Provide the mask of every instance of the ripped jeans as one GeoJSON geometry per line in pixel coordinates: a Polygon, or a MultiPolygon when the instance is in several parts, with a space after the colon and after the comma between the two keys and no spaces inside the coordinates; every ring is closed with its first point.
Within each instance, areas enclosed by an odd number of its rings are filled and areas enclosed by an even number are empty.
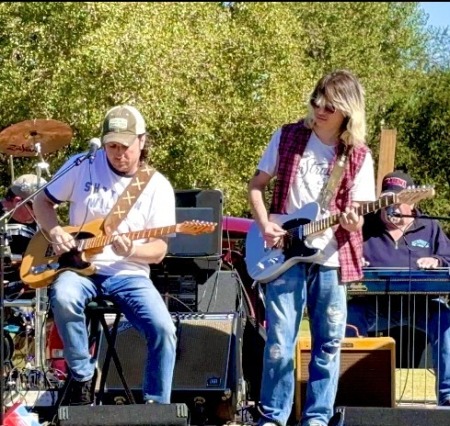
{"type": "Polygon", "coordinates": [[[266,311],[267,337],[263,358],[263,368],[260,403],[263,416],[258,423],[274,422],[282,426],[286,425],[292,409],[295,385],[294,374],[294,358],[299,329],[304,309],[307,305],[310,322],[311,337],[314,344],[311,351],[306,399],[303,409],[301,424],[307,426],[312,420],[326,426],[332,416],[339,376],[340,360],[340,344],[345,334],[347,306],[346,301],[346,286],[339,285],[337,269],[315,264],[298,263],[290,268],[276,279],[266,285],[266,311]]]}

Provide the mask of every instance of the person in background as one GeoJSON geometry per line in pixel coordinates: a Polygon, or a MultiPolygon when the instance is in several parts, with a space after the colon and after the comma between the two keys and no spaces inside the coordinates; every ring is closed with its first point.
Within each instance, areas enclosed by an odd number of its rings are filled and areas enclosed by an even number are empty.
{"type": "MultiPolygon", "coordinates": [[[[171,183],[156,170],[148,182],[140,187],[140,191],[135,202],[118,226],[111,244],[105,246],[102,252],[88,257],[96,269],[95,275],[85,276],[73,270],[66,270],[58,274],[49,289],[49,297],[55,323],[64,345],[64,356],[74,382],[69,400],[71,405],[86,405],[92,403],[93,397],[95,362],[89,352],[85,313],[85,306],[98,296],[111,298],[119,307],[127,319],[146,338],[148,355],[144,371],[142,390],[144,403],[170,403],[172,382],[176,353],[176,328],[169,312],[160,294],[150,279],[149,264],[160,263],[167,251],[168,242],[166,236],[132,241],[123,233],[175,225],[175,195],[171,183]]],[[[132,178],[147,161],[147,136],[144,118],[136,108],[128,105],[121,105],[110,109],[104,117],[102,135],[103,149],[98,150],[93,160],[83,162],[53,182],[36,198],[35,207],[36,217],[53,244],[54,251],[58,255],[75,249],[74,237],[59,225],[54,206],[66,201],[70,203],[69,214],[71,227],[82,227],[85,223],[107,217],[119,197],[126,189],[132,178]]],[[[66,169],[84,154],[78,154],[69,159],[61,170],[66,169]]]]}
{"type": "MultiPolygon", "coordinates": [[[[366,266],[383,268],[396,267],[414,269],[431,269],[450,266],[450,241],[437,220],[421,218],[420,211],[412,204],[400,203],[366,215],[363,230],[363,255],[366,266]]],[[[416,296],[410,299],[411,304],[410,309],[400,294],[387,296],[354,296],[348,301],[347,336],[354,336],[356,332],[363,336],[367,336],[369,332],[389,330],[393,327],[413,324],[415,328],[425,332],[431,345],[433,363],[437,380],[438,405],[450,406],[450,307],[446,298],[440,297],[428,302],[428,296],[416,296]],[[414,321],[411,317],[414,308],[414,321]]],[[[381,196],[397,193],[415,185],[413,179],[405,172],[398,170],[388,174],[383,178],[381,196]]]]}
{"type": "Polygon", "coordinates": [[[344,284],[362,277],[362,234],[363,217],[357,214],[358,202],[375,201],[375,188],[373,158],[365,142],[366,131],[364,90],[357,78],[349,70],[337,70],[322,77],[314,89],[307,105],[308,111],[306,118],[294,123],[284,125],[274,133],[248,186],[249,201],[254,218],[260,229],[267,247],[282,247],[286,230],[281,227],[278,219],[293,214],[311,203],[317,203],[344,148],[351,148],[340,181],[333,192],[330,202],[324,206],[326,213],[339,214],[339,224],[333,228],[330,239],[322,248],[312,263],[296,263],[265,286],[267,335],[263,358],[263,368],[260,401],[260,425],[286,425],[291,412],[294,393],[294,357],[299,329],[305,307],[308,311],[313,345],[311,352],[306,398],[300,424],[304,426],[326,426],[332,417],[339,375],[341,342],[345,335],[346,317],[346,289],[344,284]],[[264,193],[271,180],[277,177],[269,215],[265,205],[264,193]]]}
{"type": "Polygon", "coordinates": [[[5,195],[0,201],[0,216],[3,216],[7,212],[14,211],[8,218],[7,223],[14,224],[22,224],[36,230],[36,222],[33,210],[33,199],[19,207],[17,207],[22,201],[30,196],[40,187],[46,184],[46,180],[34,174],[24,174],[15,179],[8,188],[5,195]]]}
{"type": "MultiPolygon", "coordinates": [[[[6,283],[5,288],[5,296],[12,299],[24,294],[26,288],[20,280],[19,266],[28,245],[33,235],[36,233],[37,225],[33,209],[33,198],[24,204],[20,205],[22,201],[34,194],[40,187],[46,184],[46,180],[34,174],[23,174],[13,181],[6,191],[5,195],[0,201],[0,217],[9,212],[11,212],[6,221],[6,240],[7,248],[5,258],[5,263],[6,267],[4,273],[6,283]]],[[[35,293],[30,292],[26,294],[31,296],[35,293]]]]}

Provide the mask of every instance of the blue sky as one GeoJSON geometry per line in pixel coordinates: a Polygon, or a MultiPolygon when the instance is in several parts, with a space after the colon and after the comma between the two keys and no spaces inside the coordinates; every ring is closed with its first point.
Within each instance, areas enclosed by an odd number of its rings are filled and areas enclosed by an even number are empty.
{"type": "Polygon", "coordinates": [[[420,2],[422,9],[429,15],[428,20],[428,24],[433,26],[442,27],[450,26],[450,2],[420,2]]]}

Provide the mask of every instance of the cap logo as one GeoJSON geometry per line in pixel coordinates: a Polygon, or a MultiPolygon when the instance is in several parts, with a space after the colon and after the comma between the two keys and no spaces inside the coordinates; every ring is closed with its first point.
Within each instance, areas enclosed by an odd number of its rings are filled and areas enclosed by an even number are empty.
{"type": "Polygon", "coordinates": [[[125,118],[120,117],[110,118],[108,125],[108,130],[111,131],[116,132],[127,131],[128,129],[128,120],[125,118]]]}
{"type": "Polygon", "coordinates": [[[407,182],[403,179],[396,177],[391,177],[384,180],[384,186],[396,186],[404,188],[408,187],[407,186],[407,182]]]}
{"type": "MultiPolygon", "coordinates": [[[[32,185],[28,184],[30,183],[24,182],[20,184],[20,190],[23,192],[27,192],[31,190],[32,189],[32,185]]],[[[33,185],[34,188],[37,185],[33,185]]]]}

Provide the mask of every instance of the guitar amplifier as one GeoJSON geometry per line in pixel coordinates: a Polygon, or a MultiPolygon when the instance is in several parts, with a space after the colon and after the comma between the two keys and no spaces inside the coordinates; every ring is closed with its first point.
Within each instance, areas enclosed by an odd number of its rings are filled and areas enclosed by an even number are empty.
{"type": "MultiPolygon", "coordinates": [[[[222,313],[172,313],[172,318],[177,327],[178,340],[177,353],[172,386],[171,403],[184,403],[188,406],[194,423],[200,424],[200,416],[206,415],[209,420],[232,421],[244,396],[242,364],[242,319],[237,312],[226,312],[222,313]]],[[[116,349],[123,368],[123,373],[132,392],[141,395],[143,373],[147,355],[147,347],[145,339],[128,321],[125,317],[121,317],[116,342],[116,349]]],[[[106,401],[110,403],[125,393],[115,363],[111,363],[106,380],[106,401]]],[[[102,370],[107,349],[106,338],[102,335],[99,348],[99,366],[102,370]]],[[[99,373],[98,384],[101,378],[99,373]]]]}
{"type": "MultiPolygon", "coordinates": [[[[344,338],[341,344],[341,354],[340,373],[335,406],[381,407],[393,407],[395,403],[395,340],[390,337],[360,337],[356,338],[344,338]]],[[[296,351],[295,417],[300,420],[302,408],[306,398],[306,387],[309,377],[308,366],[311,359],[311,339],[300,338],[296,351]]]]}

